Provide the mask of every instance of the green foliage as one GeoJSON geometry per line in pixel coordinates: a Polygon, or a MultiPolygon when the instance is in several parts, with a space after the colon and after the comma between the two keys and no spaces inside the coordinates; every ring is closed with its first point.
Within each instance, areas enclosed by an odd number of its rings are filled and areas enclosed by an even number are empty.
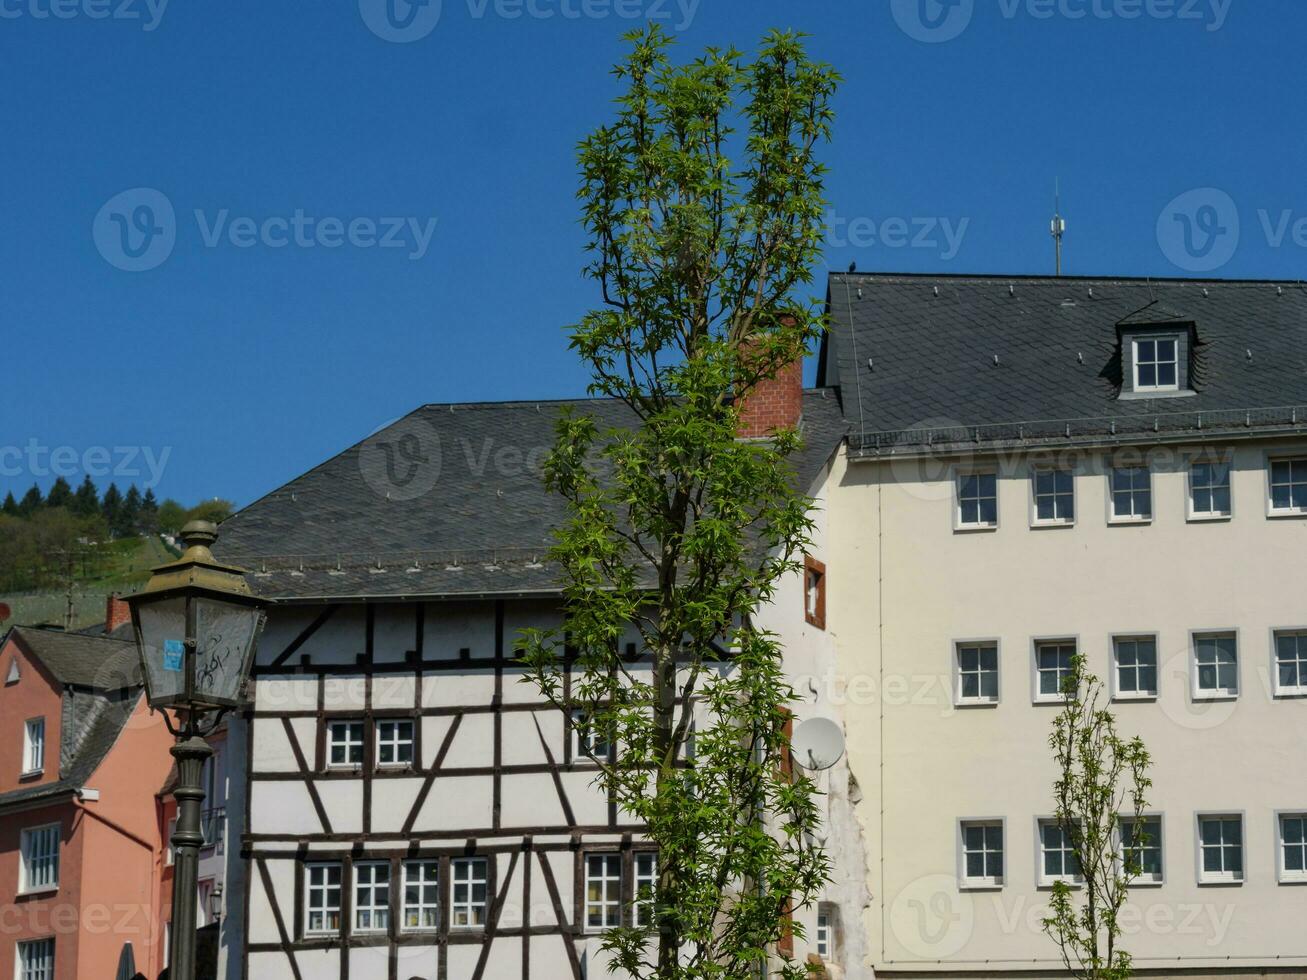
{"type": "Polygon", "coordinates": [[[1147,834],[1136,832],[1130,850],[1123,855],[1119,845],[1122,814],[1139,830],[1152,781],[1147,774],[1151,759],[1141,739],[1124,740],[1117,734],[1114,714],[1099,705],[1107,700],[1100,679],[1087,672],[1083,654],[1074,657],[1070,676],[1063,681],[1064,706],[1057,716],[1049,742],[1059,769],[1054,788],[1057,823],[1070,841],[1084,881],[1077,890],[1060,881],[1054,885],[1048,917],[1043,920],[1044,929],[1058,945],[1067,971],[1082,980],[1126,980],[1132,973],[1131,955],[1117,945],[1121,934],[1119,915],[1132,882],[1140,872],[1140,849],[1148,845],[1147,834]]]}
{"type": "Polygon", "coordinates": [[[65,478],[61,476],[56,479],[46,497],[44,506],[51,507],[61,507],[66,508],[70,507],[73,501],[73,494],[70,486],[65,478]]]}
{"type": "Polygon", "coordinates": [[[90,517],[100,513],[100,505],[98,492],[89,475],[86,475],[76,491],[72,505],[72,509],[79,517],[90,517]]]}
{"type": "Polygon", "coordinates": [[[13,495],[12,490],[6,494],[2,505],[0,505],[0,514],[13,517],[19,516],[19,507],[13,495]]]}
{"type": "Polygon", "coordinates": [[[219,525],[234,513],[234,506],[231,501],[215,497],[200,503],[188,511],[184,522],[194,520],[205,520],[219,525]]]}
{"type": "Polygon", "coordinates": [[[187,521],[188,510],[173,499],[167,498],[159,505],[157,519],[158,527],[161,532],[175,535],[187,521]]]}
{"type": "Polygon", "coordinates": [[[43,496],[38,486],[34,483],[32,487],[28,490],[18,505],[19,516],[29,517],[36,513],[43,505],[43,496]]]}
{"type": "MultiPolygon", "coordinates": [[[[615,119],[580,145],[583,213],[592,259],[586,271],[599,285],[604,303],[571,328],[571,344],[592,369],[591,393],[620,400],[630,409],[633,427],[602,431],[589,416],[564,415],[546,469],[547,485],[569,504],[552,553],[565,578],[563,630],[525,632],[519,644],[530,682],[563,711],[581,711],[591,732],[622,749],[613,760],[599,759],[600,783],[660,848],[653,928],[613,930],[604,939],[615,969],[658,980],[742,980],[759,976],[783,931],[782,913],[813,901],[827,874],[827,861],[811,835],[819,823],[812,783],[785,773],[787,705],[795,698],[783,675],[781,645],[755,619],[783,576],[796,572],[811,529],[810,501],[794,490],[787,460],[799,444],[793,430],[756,442],[738,440],[740,397],[802,357],[824,326],[815,302],[796,298],[821,250],[824,204],[817,147],[828,140],[836,72],[809,59],[797,34],[770,32],[752,61],[733,49],[711,48],[689,64],[673,64],[667,35],[655,27],[627,35],[632,53],[614,72],[625,86],[615,119]],[[623,643],[634,629],[644,653],[638,663],[624,656],[623,643]]],[[[806,970],[784,960],[774,975],[793,979],[806,970]]]]}

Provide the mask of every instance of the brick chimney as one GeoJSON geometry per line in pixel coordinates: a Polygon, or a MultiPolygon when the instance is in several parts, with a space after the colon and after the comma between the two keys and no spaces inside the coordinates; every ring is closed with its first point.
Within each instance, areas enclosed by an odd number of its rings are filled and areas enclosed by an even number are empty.
{"type": "Polygon", "coordinates": [[[127,602],[117,594],[110,594],[107,598],[106,603],[104,628],[106,633],[111,633],[118,627],[131,621],[130,608],[127,602]]]}
{"type": "Polygon", "coordinates": [[[800,419],[802,410],[803,376],[802,360],[782,367],[773,379],[763,379],[744,399],[740,410],[739,433],[740,438],[762,438],[773,434],[778,429],[796,427],[800,419]]]}

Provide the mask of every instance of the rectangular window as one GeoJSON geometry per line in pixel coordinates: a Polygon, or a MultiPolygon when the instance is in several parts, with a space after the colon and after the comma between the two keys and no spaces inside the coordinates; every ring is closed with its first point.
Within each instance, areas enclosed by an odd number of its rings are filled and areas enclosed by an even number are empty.
{"type": "Polygon", "coordinates": [[[360,721],[330,721],[328,725],[328,734],[329,766],[361,766],[364,759],[364,723],[360,721]]]}
{"type": "Polygon", "coordinates": [[[1189,507],[1190,517],[1194,519],[1211,519],[1229,517],[1231,513],[1230,467],[1228,462],[1206,461],[1196,461],[1191,464],[1189,479],[1190,492],[1189,507]]]}
{"type": "Polygon", "coordinates": [[[1171,338],[1137,339],[1134,343],[1135,390],[1176,390],[1178,386],[1177,339],[1171,338]]]}
{"type": "Polygon", "coordinates": [[[572,725],[574,736],[574,757],[578,759],[588,759],[608,760],[610,756],[610,745],[608,740],[592,726],[586,712],[578,710],[572,712],[572,725]]]}
{"type": "Polygon", "coordinates": [[[1148,521],[1152,519],[1150,470],[1146,467],[1114,467],[1110,472],[1110,496],[1111,516],[1113,521],[1148,521]]]}
{"type": "Polygon", "coordinates": [[[1123,818],[1119,821],[1122,857],[1137,873],[1136,884],[1159,884],[1163,883],[1162,840],[1162,825],[1160,817],[1143,817],[1137,822],[1132,818],[1123,818]]]}
{"type": "Polygon", "coordinates": [[[1035,646],[1036,688],[1036,700],[1045,701],[1060,701],[1064,699],[1063,684],[1072,674],[1072,661],[1076,653],[1076,644],[1069,640],[1038,641],[1035,646]]]}
{"type": "Polygon", "coordinates": [[[17,945],[17,967],[16,972],[17,980],[54,980],[54,938],[31,941],[20,941],[17,945]]]}
{"type": "Polygon", "coordinates": [[[1033,475],[1034,524],[1049,524],[1068,525],[1074,523],[1074,482],[1073,473],[1069,470],[1036,470],[1033,475]]]}
{"type": "Polygon", "coordinates": [[[376,721],[377,761],[378,766],[390,766],[411,765],[413,761],[414,745],[414,724],[412,720],[380,720],[376,721]]]}
{"type": "Polygon", "coordinates": [[[42,827],[24,830],[20,833],[21,871],[19,889],[21,893],[54,889],[58,888],[59,867],[60,825],[55,824],[42,827]]]}
{"type": "Polygon", "coordinates": [[[1271,460],[1269,473],[1270,511],[1271,515],[1300,515],[1307,514],[1307,458],[1271,460]]]}
{"type": "Polygon", "coordinates": [[[1307,695],[1307,631],[1277,631],[1274,635],[1275,659],[1275,694],[1280,695],[1307,695]]]}
{"type": "Polygon", "coordinates": [[[621,926],[621,910],[622,860],[619,854],[588,854],[586,858],[585,881],[585,923],[587,930],[603,930],[621,926]]]}
{"type": "Polygon", "coordinates": [[[354,932],[385,932],[389,927],[390,887],[390,864],[386,862],[361,862],[354,865],[355,886],[354,895],[354,932]]]}
{"type": "Polygon", "coordinates": [[[1040,852],[1040,883],[1046,885],[1058,881],[1072,882],[1081,880],[1081,870],[1071,837],[1055,820],[1040,820],[1039,824],[1040,852]]]}
{"type": "Polygon", "coordinates": [[[485,924],[488,885],[488,866],[486,858],[470,857],[451,860],[452,893],[451,898],[451,926],[459,928],[479,927],[485,924]]]}
{"type": "Polygon", "coordinates": [[[959,528],[997,528],[997,478],[995,473],[971,473],[959,475],[957,482],[957,523],[959,528]]]}
{"type": "Polygon", "coordinates": [[[964,821],[960,824],[962,855],[962,885],[972,887],[1002,886],[1004,880],[1004,854],[1003,825],[997,821],[964,821]]]}
{"type": "Polygon", "coordinates": [[[404,862],[404,914],[403,925],[405,930],[419,931],[439,929],[440,924],[439,897],[439,862],[435,860],[416,860],[404,862]]]}
{"type": "Polygon", "coordinates": [[[1116,693],[1119,698],[1153,698],[1158,694],[1158,671],[1156,641],[1155,637],[1141,636],[1137,637],[1121,636],[1113,639],[1116,674],[1116,693]]]}
{"type": "Polygon", "coordinates": [[[1232,633],[1195,634],[1193,642],[1195,674],[1194,696],[1198,698],[1214,698],[1237,697],[1239,689],[1236,636],[1232,633]]]}
{"type": "Polygon", "coordinates": [[[1307,881],[1307,814],[1301,813],[1279,815],[1280,881],[1307,881]]]}
{"type": "Polygon", "coordinates": [[[829,909],[819,908],[817,916],[817,924],[815,940],[816,952],[825,961],[833,960],[835,953],[835,917],[829,909]]]}
{"type": "Polygon", "coordinates": [[[1240,882],[1244,879],[1242,817],[1237,815],[1199,815],[1198,820],[1200,861],[1199,868],[1200,883],[1229,882],[1240,882]]]}
{"type": "Polygon", "coordinates": [[[23,775],[32,775],[42,772],[44,767],[45,737],[45,723],[43,718],[36,718],[26,721],[24,736],[23,775]]]}
{"type": "Polygon", "coordinates": [[[305,934],[321,935],[339,933],[341,926],[342,869],[339,863],[306,864],[305,915],[305,934]]]}
{"type": "Polygon", "coordinates": [[[956,647],[956,695],[958,703],[979,704],[997,704],[999,697],[998,647],[996,643],[959,643],[956,647]]]}
{"type": "Polygon", "coordinates": [[[825,605],[826,571],[824,564],[806,555],[804,560],[805,580],[804,601],[805,622],[820,629],[825,629],[825,605]]]}
{"type": "Polygon", "coordinates": [[[648,928],[654,924],[655,899],[658,878],[657,853],[643,850],[634,854],[635,895],[633,906],[633,925],[639,928],[648,928]]]}

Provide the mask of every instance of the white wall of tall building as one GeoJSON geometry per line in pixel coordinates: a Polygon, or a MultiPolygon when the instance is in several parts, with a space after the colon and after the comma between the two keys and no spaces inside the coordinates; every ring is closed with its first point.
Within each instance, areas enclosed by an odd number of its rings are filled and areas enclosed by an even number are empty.
{"type": "Polygon", "coordinates": [[[1307,624],[1307,521],[1267,517],[1266,454],[1292,445],[1248,442],[1234,448],[1233,519],[1213,522],[1187,521],[1186,453],[1178,447],[1153,450],[1153,521],[1140,527],[1108,524],[1106,452],[1087,452],[1075,459],[1076,523],[1066,528],[1031,528],[1030,457],[1015,453],[999,461],[998,529],[959,533],[953,523],[954,463],[990,465],[984,459],[836,463],[829,492],[828,629],[838,658],[829,685],[848,728],[850,768],[863,793],[855,811],[862,830],[871,902],[863,917],[869,948],[868,964],[885,973],[952,971],[957,976],[1020,970],[1055,975],[1058,951],[1039,924],[1051,893],[1036,884],[1036,818],[1051,815],[1054,768],[1047,743],[1057,706],[1032,703],[1032,640],[1037,637],[1073,637],[1095,673],[1108,679],[1113,634],[1157,633],[1160,693],[1155,702],[1114,704],[1121,734],[1142,736],[1153,756],[1151,810],[1164,814],[1165,884],[1132,891],[1123,941],[1139,967],[1174,972],[1203,967],[1230,971],[1256,966],[1307,969],[1307,887],[1277,883],[1275,813],[1307,807],[1307,700],[1273,696],[1271,630],[1307,624]],[[1200,810],[1243,813],[1245,880],[1239,885],[1209,886],[1197,882],[1195,816],[1200,810]],[[1240,694],[1236,701],[1196,703],[1190,693],[1190,630],[1238,630],[1240,694]],[[997,817],[1005,820],[1006,883],[996,892],[959,889],[958,820],[997,817]],[[953,643],[970,637],[999,640],[1001,702],[990,708],[957,708],[953,694],[953,643]]]}

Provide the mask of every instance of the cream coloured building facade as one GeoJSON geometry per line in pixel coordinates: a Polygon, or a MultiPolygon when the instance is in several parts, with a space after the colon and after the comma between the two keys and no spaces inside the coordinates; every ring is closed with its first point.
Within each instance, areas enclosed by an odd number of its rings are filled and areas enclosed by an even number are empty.
{"type": "Polygon", "coordinates": [[[1163,975],[1307,974],[1307,879],[1302,842],[1307,810],[1307,638],[1307,439],[1307,373],[1307,301],[1278,284],[834,276],[830,284],[832,335],[823,356],[823,381],[839,384],[852,433],[829,478],[829,623],[839,667],[827,685],[844,714],[852,771],[864,790],[857,806],[872,900],[861,915],[869,950],[865,975],[1066,975],[1040,923],[1063,855],[1039,821],[1051,816],[1054,769],[1047,741],[1057,706],[1057,671],[1078,650],[1109,688],[1122,734],[1142,736],[1154,758],[1149,810],[1160,844],[1126,909],[1124,943],[1140,969],[1163,975]]]}

